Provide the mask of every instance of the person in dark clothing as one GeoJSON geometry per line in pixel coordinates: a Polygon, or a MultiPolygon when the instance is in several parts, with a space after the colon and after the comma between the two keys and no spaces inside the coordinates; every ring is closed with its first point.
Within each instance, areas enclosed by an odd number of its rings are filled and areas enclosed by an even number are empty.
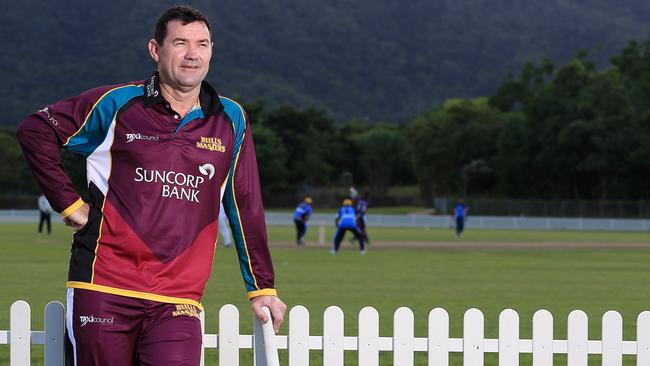
{"type": "Polygon", "coordinates": [[[368,192],[364,192],[362,197],[357,196],[354,200],[353,204],[356,214],[356,221],[358,229],[364,237],[364,242],[369,245],[369,238],[367,233],[366,218],[367,211],[368,207],[368,192]]]}
{"type": "Polygon", "coordinates": [[[39,223],[38,228],[38,233],[42,233],[43,224],[46,223],[47,225],[47,231],[50,236],[51,234],[51,220],[52,208],[49,203],[46,197],[42,193],[38,199],[38,204],[40,215],[39,223]]]}
{"type": "Polygon", "coordinates": [[[456,226],[456,233],[457,237],[461,237],[464,231],[467,216],[468,208],[464,203],[463,199],[459,199],[456,204],[454,210],[454,214],[456,226]]]}
{"type": "Polygon", "coordinates": [[[307,231],[307,223],[312,213],[312,206],[311,208],[312,201],[312,197],[306,197],[296,208],[294,212],[294,222],[296,229],[296,243],[299,245],[304,245],[304,237],[307,231]]]}

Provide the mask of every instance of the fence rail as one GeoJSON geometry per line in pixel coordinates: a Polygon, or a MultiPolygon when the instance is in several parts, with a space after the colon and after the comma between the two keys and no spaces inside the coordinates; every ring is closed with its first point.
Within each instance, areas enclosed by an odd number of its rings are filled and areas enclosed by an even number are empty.
{"type": "MultiPolygon", "coordinates": [[[[471,229],[551,230],[590,231],[632,231],[639,232],[650,231],[650,219],[599,219],[577,218],[520,217],[471,216],[466,221],[466,228],[471,229]]],[[[368,214],[366,222],[369,227],[433,228],[448,228],[454,225],[450,216],[430,215],[392,215],[368,214]]],[[[270,225],[293,225],[293,213],[271,212],[266,212],[266,222],[270,225]]],[[[313,214],[309,222],[317,225],[334,226],[334,214],[313,214]]]]}
{"type": "MultiPolygon", "coordinates": [[[[289,313],[288,335],[275,335],[271,332],[263,333],[263,326],[257,319],[252,336],[239,334],[239,311],[234,305],[224,305],[219,312],[219,334],[203,334],[203,348],[219,348],[219,365],[239,366],[239,349],[253,349],[256,366],[277,366],[277,349],[288,349],[288,366],[307,366],[310,361],[310,350],[322,350],[323,366],[344,366],[344,351],[355,351],[358,365],[371,366],[379,365],[379,351],[392,352],[393,364],[397,366],[413,366],[415,352],[425,352],[428,356],[428,366],[448,366],[450,353],[462,353],[464,366],[484,366],[484,353],[497,353],[500,366],[518,366],[520,354],[532,354],[533,366],[553,366],[553,354],[566,354],[569,366],[588,366],[588,355],[602,355],[602,366],[621,366],[624,355],[635,355],[637,366],[650,366],[650,310],[638,314],[636,328],[636,341],[623,341],[623,317],[616,311],[607,311],[602,318],[602,339],[588,340],[588,317],[583,310],[574,310],[568,315],[567,340],[555,340],[553,332],[554,316],[546,310],[539,310],[532,317],[532,339],[519,339],[520,317],[513,309],[506,309],[499,314],[498,339],[485,339],[485,323],[483,313],[477,309],[469,309],[464,313],[462,338],[450,338],[450,325],[448,312],[441,308],[432,309],[428,316],[428,337],[414,337],[414,314],[411,309],[404,307],[397,309],[393,316],[393,337],[379,337],[379,314],[373,307],[365,307],[359,312],[357,336],[344,336],[344,313],[339,307],[331,306],[324,311],[323,336],[310,335],[310,313],[304,306],[294,306],[289,313]]],[[[30,331],[31,310],[25,301],[16,301],[11,308],[10,331],[0,331],[0,344],[10,344],[10,366],[30,365],[30,344],[44,344],[45,366],[63,365],[63,327],[65,314],[61,302],[50,302],[45,309],[45,331],[30,331]]]]}

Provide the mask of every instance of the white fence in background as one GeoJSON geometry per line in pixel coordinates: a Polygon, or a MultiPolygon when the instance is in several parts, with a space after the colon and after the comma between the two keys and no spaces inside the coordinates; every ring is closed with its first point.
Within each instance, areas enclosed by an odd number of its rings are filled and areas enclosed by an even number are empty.
{"type": "MultiPolygon", "coordinates": [[[[470,229],[517,229],[540,230],[602,231],[634,231],[641,232],[650,231],[650,219],[619,219],[585,218],[534,217],[512,216],[470,216],[465,226],[470,229]]],[[[366,218],[369,227],[437,228],[449,228],[454,224],[449,216],[418,214],[390,215],[370,214],[366,218]]],[[[0,210],[0,222],[11,223],[37,223],[39,218],[38,210],[0,210]]],[[[294,226],[293,213],[266,211],[266,224],[281,226],[294,226]]],[[[310,220],[308,224],[314,227],[321,224],[330,227],[334,227],[335,214],[329,214],[315,213],[310,220]]],[[[55,213],[52,218],[53,222],[61,222],[61,216],[55,213]]]]}
{"type": "MultiPolygon", "coordinates": [[[[463,317],[463,338],[449,338],[449,314],[442,307],[431,310],[428,317],[428,337],[414,337],[414,313],[408,308],[403,307],[396,310],[393,317],[393,337],[379,337],[379,314],[373,307],[365,307],[359,312],[358,336],[344,336],[344,315],[341,309],[334,306],[327,308],[324,314],[323,336],[310,334],[310,314],[304,306],[293,306],[288,315],[288,335],[274,335],[271,331],[262,336],[262,325],[257,320],[253,335],[239,335],[239,310],[232,305],[226,305],[219,310],[219,334],[204,334],[203,348],[219,348],[219,365],[239,366],[239,349],[253,349],[256,366],[275,366],[278,359],[267,361],[266,355],[277,357],[276,349],[288,349],[288,366],[308,366],[310,350],[322,350],[323,366],[344,366],[344,351],[356,351],[355,361],[364,366],[379,366],[379,351],[392,351],[393,366],[413,366],[415,352],[427,352],[429,366],[449,366],[449,353],[462,353],[464,366],[484,366],[484,353],[498,353],[499,366],[518,366],[520,354],[532,354],[533,366],[553,366],[553,354],[566,354],[570,366],[588,366],[588,355],[602,355],[602,366],[621,366],[624,355],[635,355],[637,366],[650,366],[650,311],[643,311],[637,318],[635,341],[623,341],[623,317],[615,311],[607,311],[602,318],[602,340],[588,340],[588,316],[581,310],[572,311],[568,317],[567,340],[554,340],[552,314],[545,310],[539,310],[533,315],[532,339],[519,339],[520,320],[518,314],[512,309],[503,310],[499,317],[498,339],[484,339],[484,314],[478,309],[467,310],[463,317]]],[[[63,336],[64,313],[62,304],[53,301],[45,307],[45,331],[30,331],[30,307],[25,301],[16,301],[11,308],[10,331],[0,331],[0,344],[10,344],[11,366],[30,365],[30,344],[45,344],[45,366],[63,365],[63,336]]]]}
{"type": "MultiPolygon", "coordinates": [[[[635,231],[639,232],[650,231],[650,219],[621,219],[569,218],[502,216],[474,216],[470,215],[466,223],[466,229],[512,229],[545,230],[599,231],[635,231]]],[[[368,214],[366,219],[368,227],[393,227],[416,228],[449,228],[455,225],[450,216],[410,214],[402,215],[392,215],[368,214]]],[[[293,213],[266,212],[266,222],[270,225],[293,225],[293,213]]],[[[313,226],[322,224],[333,227],[335,214],[317,214],[311,216],[309,224],[313,226]]]]}

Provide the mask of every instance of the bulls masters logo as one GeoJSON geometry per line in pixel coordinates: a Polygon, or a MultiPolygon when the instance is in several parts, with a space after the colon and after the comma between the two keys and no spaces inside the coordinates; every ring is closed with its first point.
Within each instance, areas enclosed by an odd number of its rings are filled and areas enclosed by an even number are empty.
{"type": "Polygon", "coordinates": [[[199,166],[198,169],[200,175],[196,175],[173,171],[168,171],[150,170],[140,167],[136,168],[134,181],[138,182],[162,184],[161,189],[161,196],[164,198],[182,200],[199,203],[199,196],[201,184],[208,180],[212,179],[215,173],[215,167],[211,164],[207,163],[199,166]]]}

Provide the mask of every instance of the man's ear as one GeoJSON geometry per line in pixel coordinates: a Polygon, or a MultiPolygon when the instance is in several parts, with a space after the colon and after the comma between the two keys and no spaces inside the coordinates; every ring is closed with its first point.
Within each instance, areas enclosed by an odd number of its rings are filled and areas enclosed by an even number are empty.
{"type": "Polygon", "coordinates": [[[151,57],[155,63],[159,63],[159,46],[155,39],[151,39],[148,44],[148,49],[151,57]]]}

